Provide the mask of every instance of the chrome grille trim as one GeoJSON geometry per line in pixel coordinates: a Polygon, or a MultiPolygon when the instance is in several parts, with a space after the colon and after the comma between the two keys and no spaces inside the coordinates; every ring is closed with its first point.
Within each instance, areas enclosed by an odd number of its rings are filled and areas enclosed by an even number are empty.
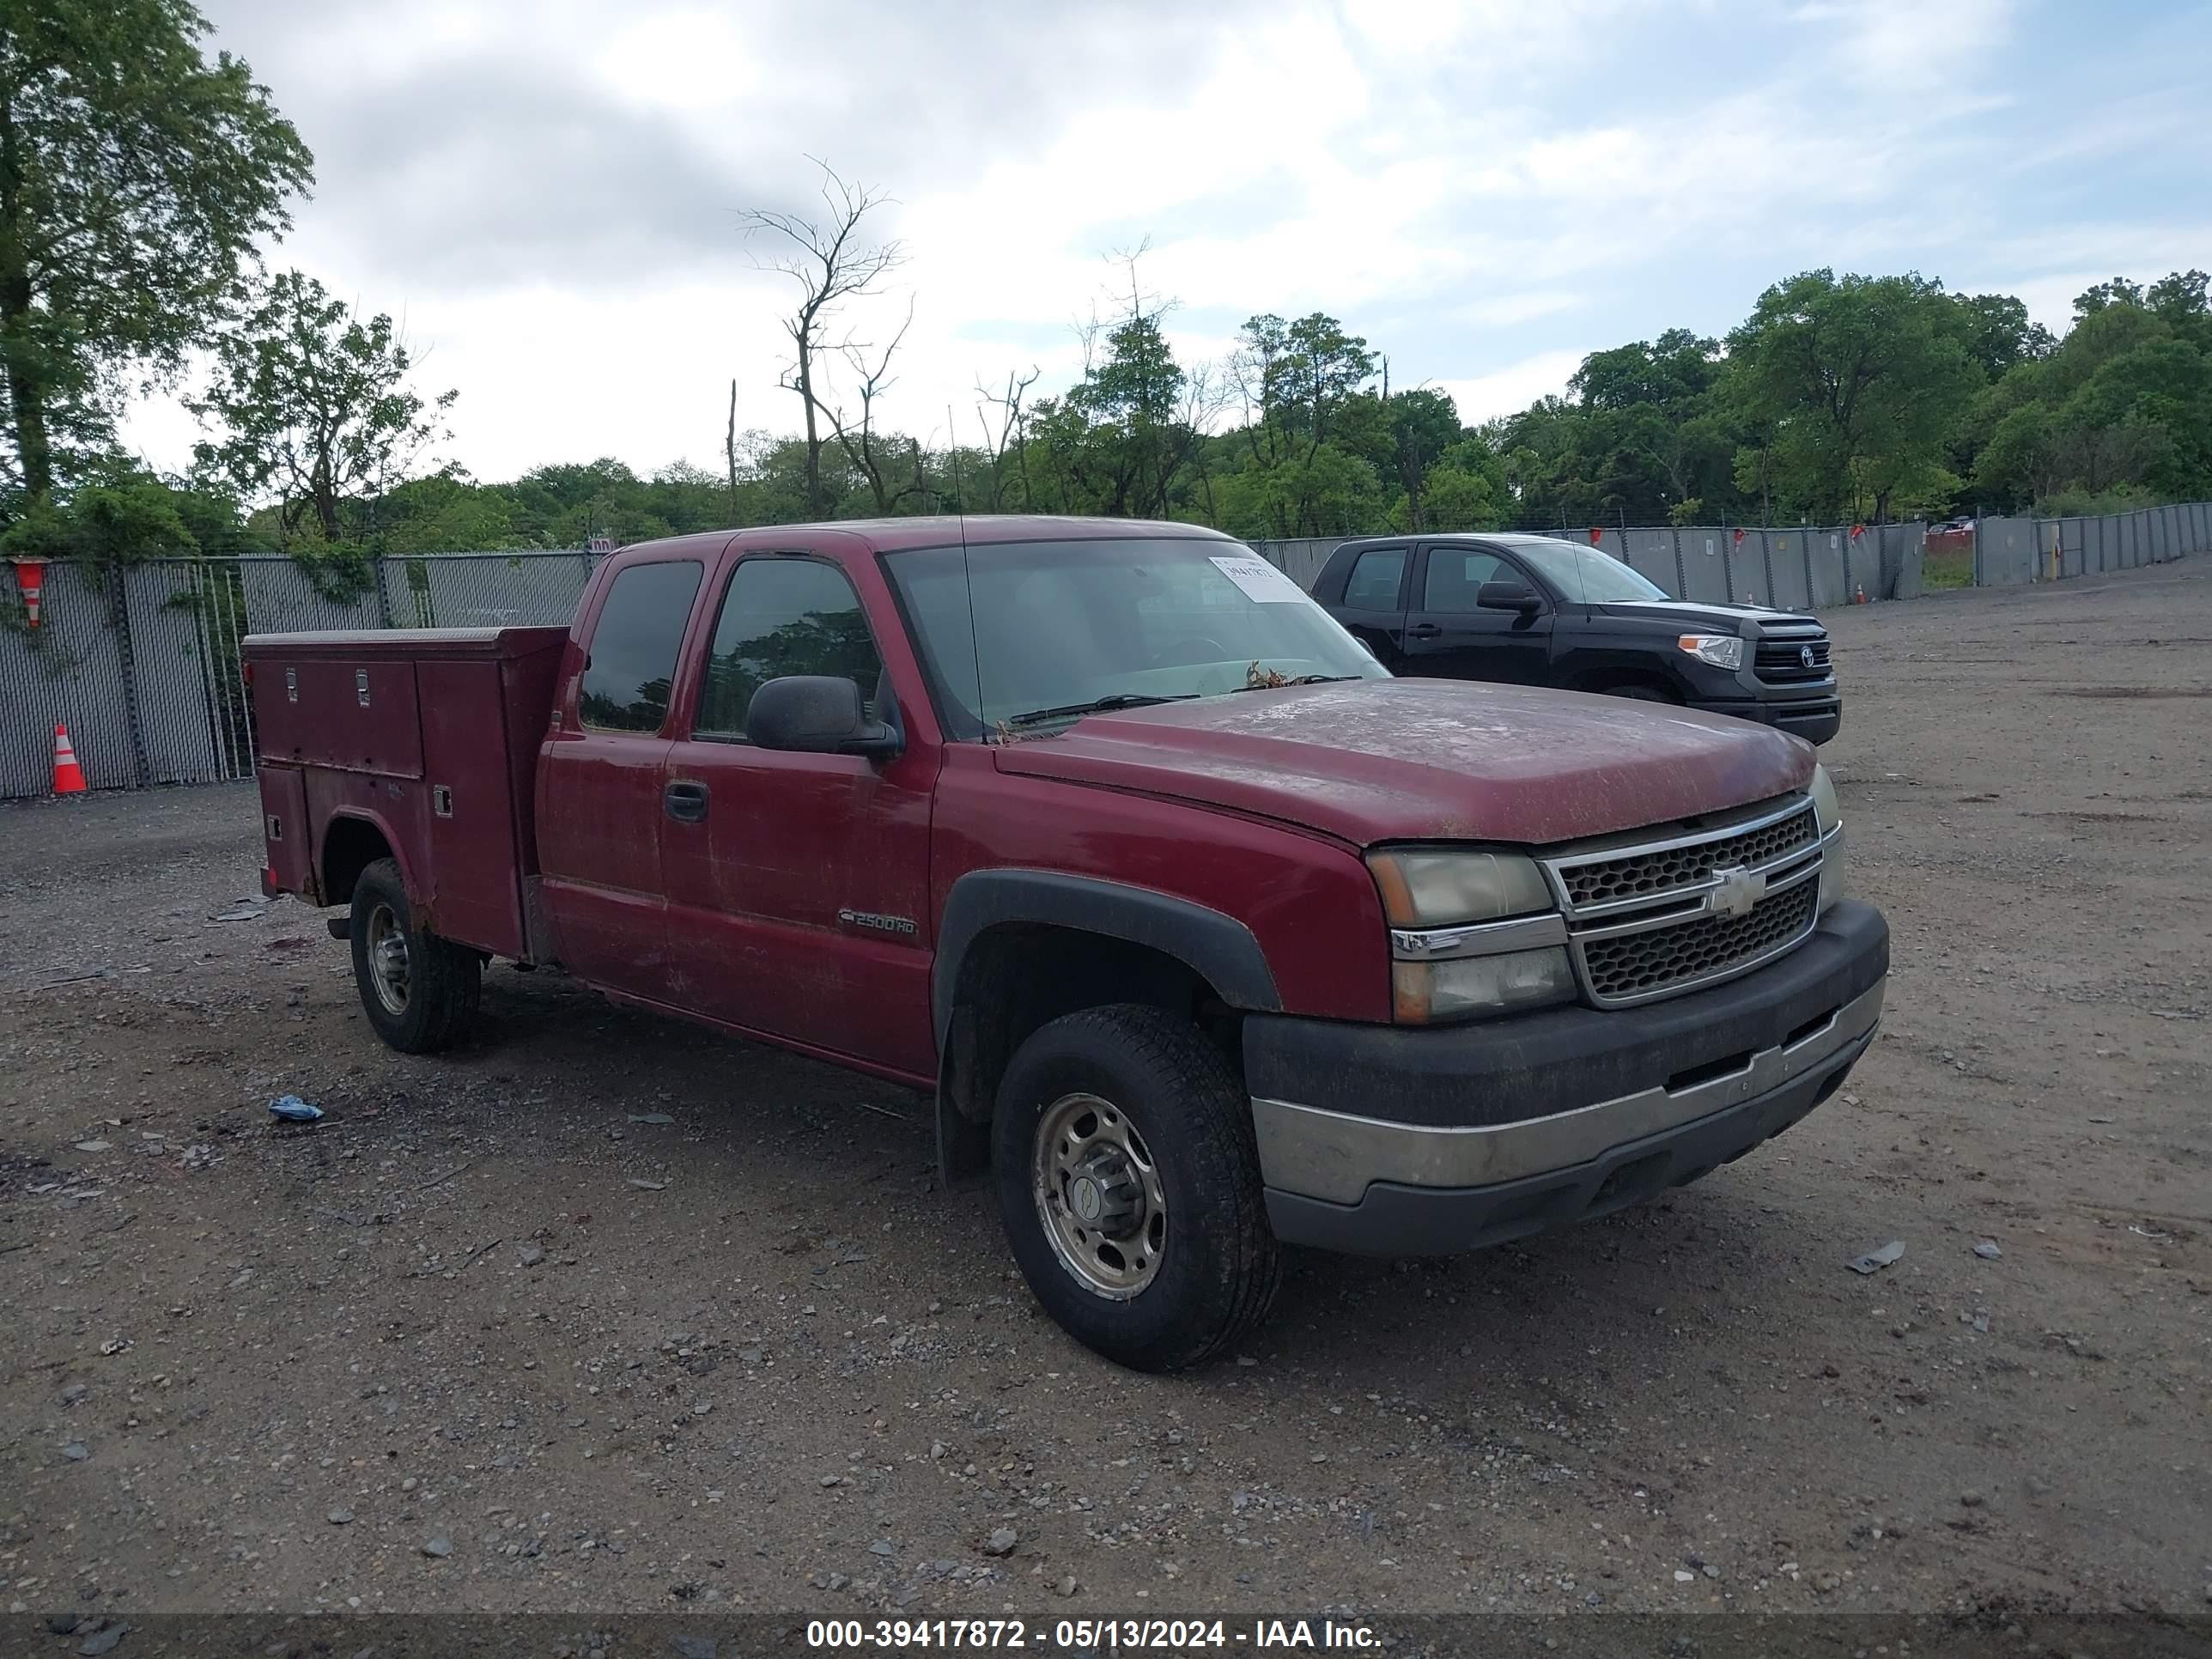
{"type": "Polygon", "coordinates": [[[1686,994],[1749,972],[1797,947],[1818,924],[1818,877],[1833,831],[1822,835],[1809,796],[1797,796],[1729,822],[1656,839],[1570,848],[1539,860],[1567,921],[1571,957],[1584,1000],[1598,1008],[1624,1007],[1686,994]]]}

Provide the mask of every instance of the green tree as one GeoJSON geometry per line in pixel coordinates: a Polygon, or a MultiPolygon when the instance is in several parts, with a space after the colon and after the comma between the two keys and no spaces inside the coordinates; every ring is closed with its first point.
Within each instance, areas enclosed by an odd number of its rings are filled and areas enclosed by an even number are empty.
{"type": "Polygon", "coordinates": [[[224,52],[210,65],[198,49],[208,23],[186,0],[8,0],[0,29],[0,372],[5,372],[12,482],[29,504],[45,503],[75,455],[97,448],[107,428],[103,379],[134,362],[171,370],[210,326],[258,240],[289,228],[286,203],[311,180],[311,155],[241,61],[224,52]]]}
{"type": "Polygon", "coordinates": [[[1739,385],[1746,414],[1772,429],[1772,468],[1788,506],[1822,517],[1866,513],[1881,521],[1899,496],[1923,490],[1943,472],[1948,434],[1969,405],[1981,379],[1967,348],[1967,315],[1936,283],[1911,274],[1893,277],[1837,276],[1825,268],[1791,278],[1763,293],[1750,319],[1729,336],[1730,356],[1744,365],[1739,385]]]}
{"type": "Polygon", "coordinates": [[[249,309],[217,340],[214,376],[204,393],[186,404],[203,422],[218,423],[227,435],[196,445],[196,460],[207,475],[222,478],[247,500],[273,495],[282,538],[288,547],[306,523],[325,544],[347,540],[346,512],[402,483],[431,444],[448,435],[442,420],[458,394],[449,390],[426,402],[407,385],[412,359],[386,313],[363,319],[313,278],[293,270],[262,283],[249,309]]]}

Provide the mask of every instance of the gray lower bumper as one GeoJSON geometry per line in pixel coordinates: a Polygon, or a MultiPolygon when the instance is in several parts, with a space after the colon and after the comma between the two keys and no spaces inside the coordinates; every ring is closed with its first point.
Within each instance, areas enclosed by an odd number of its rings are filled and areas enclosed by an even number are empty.
{"type": "Polygon", "coordinates": [[[1884,985],[1881,981],[1839,1008],[1821,1028],[1752,1055],[1738,1068],[1672,1090],[1660,1086],[1537,1119],[1482,1127],[1438,1127],[1390,1122],[1264,1098],[1252,1103],[1272,1224],[1281,1240],[1364,1254],[1441,1254],[1478,1249],[1632,1204],[1735,1158],[1791,1125],[1832,1092],[1872,1040],[1881,1011],[1884,985]]]}

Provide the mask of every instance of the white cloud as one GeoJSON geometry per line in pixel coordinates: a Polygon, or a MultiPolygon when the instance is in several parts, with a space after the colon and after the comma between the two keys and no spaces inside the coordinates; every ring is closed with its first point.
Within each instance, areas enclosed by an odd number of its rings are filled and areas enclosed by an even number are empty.
{"type": "Polygon", "coordinates": [[[1471,425],[1516,412],[1544,396],[1565,393],[1568,380],[1577,372],[1586,352],[1568,350],[1543,352],[1487,374],[1461,379],[1444,379],[1428,382],[1451,396],[1462,421],[1471,425]]]}

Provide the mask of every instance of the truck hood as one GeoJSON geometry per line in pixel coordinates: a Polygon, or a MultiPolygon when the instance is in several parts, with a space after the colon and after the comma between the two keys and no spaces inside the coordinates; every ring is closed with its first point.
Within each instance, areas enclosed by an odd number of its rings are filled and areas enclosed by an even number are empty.
{"type": "Polygon", "coordinates": [[[1756,637],[1761,630],[1758,624],[1777,620],[1810,620],[1797,614],[1765,607],[1707,604],[1688,601],[1627,601],[1595,604],[1589,607],[1593,617],[1650,622],[1684,629],[1756,637]]]}
{"type": "Polygon", "coordinates": [[[1772,797],[1809,783],[1814,751],[1799,738],[1750,723],[1634,701],[1516,686],[1390,678],[1257,691],[1086,717],[1057,735],[1017,742],[995,750],[1000,771],[1176,798],[1298,824],[1361,846],[1393,840],[1476,840],[1540,845],[1687,818],[1772,797]]]}

